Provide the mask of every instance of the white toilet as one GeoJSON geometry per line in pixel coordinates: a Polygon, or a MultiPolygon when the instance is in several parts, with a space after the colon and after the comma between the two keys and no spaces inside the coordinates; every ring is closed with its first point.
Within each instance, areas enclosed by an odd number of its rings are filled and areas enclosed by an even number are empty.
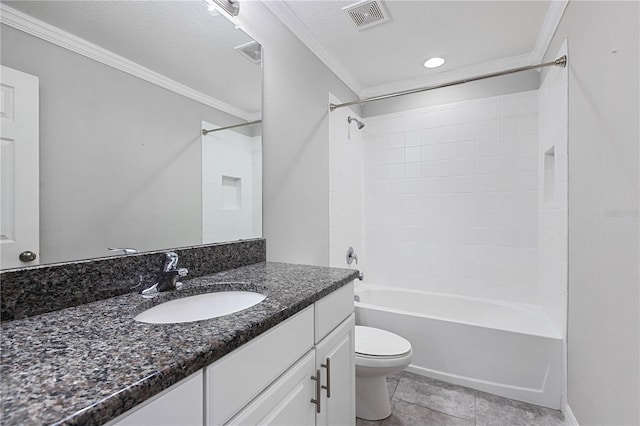
{"type": "Polygon", "coordinates": [[[355,326],[355,354],[356,376],[356,417],[367,420],[380,420],[391,416],[391,408],[386,379],[387,375],[397,373],[405,369],[410,363],[412,356],[411,342],[391,332],[375,328],[363,326],[355,326]]]}

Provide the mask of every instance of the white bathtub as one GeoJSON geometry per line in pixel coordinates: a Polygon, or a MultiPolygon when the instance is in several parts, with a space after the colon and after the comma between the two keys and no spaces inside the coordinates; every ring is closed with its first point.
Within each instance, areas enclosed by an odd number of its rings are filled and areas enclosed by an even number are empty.
{"type": "Polygon", "coordinates": [[[560,408],[562,375],[562,337],[539,307],[532,305],[499,302],[490,300],[365,285],[355,290],[360,301],[356,303],[356,323],[388,330],[404,337],[412,343],[414,353],[412,363],[407,370],[418,374],[469,387],[494,394],[556,409],[560,408]]]}

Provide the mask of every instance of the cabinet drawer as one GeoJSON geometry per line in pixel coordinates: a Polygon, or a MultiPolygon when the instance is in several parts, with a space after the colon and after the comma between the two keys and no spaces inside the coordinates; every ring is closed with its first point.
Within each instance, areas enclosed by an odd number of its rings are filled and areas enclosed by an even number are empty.
{"type": "Polygon", "coordinates": [[[282,425],[315,426],[315,404],[311,402],[315,395],[315,386],[310,377],[314,374],[315,352],[311,350],[289,370],[244,409],[229,421],[227,425],[282,425]]]}
{"type": "Polygon", "coordinates": [[[351,282],[315,303],[315,343],[319,342],[330,332],[335,328],[350,315],[354,312],[354,284],[351,282]]]}
{"type": "Polygon", "coordinates": [[[313,347],[313,328],[314,314],[313,307],[311,306],[291,318],[217,361],[205,369],[206,381],[207,425],[220,425],[227,421],[307,352],[313,347]]]}

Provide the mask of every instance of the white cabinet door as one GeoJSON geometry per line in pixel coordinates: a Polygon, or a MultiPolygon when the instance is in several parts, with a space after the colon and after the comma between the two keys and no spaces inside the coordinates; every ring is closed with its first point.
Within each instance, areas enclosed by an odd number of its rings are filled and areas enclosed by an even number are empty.
{"type": "Polygon", "coordinates": [[[317,426],[334,426],[353,425],[355,421],[355,365],[354,352],[355,314],[351,314],[348,318],[316,346],[316,369],[321,369],[322,384],[327,388],[322,390],[321,409],[317,417],[317,426]]]}
{"type": "Polygon", "coordinates": [[[313,349],[280,378],[244,409],[226,424],[233,425],[244,425],[315,426],[315,405],[311,401],[315,396],[315,383],[311,378],[314,370],[315,360],[315,354],[313,349]]]}
{"type": "Polygon", "coordinates": [[[30,251],[39,256],[39,100],[39,81],[37,77],[3,66],[1,70],[0,101],[1,132],[0,161],[0,269],[39,264],[37,259],[29,261],[21,261],[19,257],[22,252],[30,251]]]}
{"type": "Polygon", "coordinates": [[[144,403],[110,422],[107,426],[202,426],[204,422],[203,391],[203,371],[201,370],[186,378],[144,403]]]}
{"type": "Polygon", "coordinates": [[[313,310],[310,306],[272,329],[205,368],[206,382],[206,424],[212,426],[220,425],[227,422],[283,374],[313,347],[313,310]]]}

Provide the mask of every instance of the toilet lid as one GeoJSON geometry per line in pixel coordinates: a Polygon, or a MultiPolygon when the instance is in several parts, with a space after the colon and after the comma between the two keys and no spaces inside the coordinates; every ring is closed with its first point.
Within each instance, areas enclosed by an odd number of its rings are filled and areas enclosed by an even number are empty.
{"type": "Polygon", "coordinates": [[[411,345],[409,341],[393,333],[383,330],[375,328],[363,326],[355,326],[355,352],[362,355],[387,357],[404,355],[411,351],[411,345]]]}

